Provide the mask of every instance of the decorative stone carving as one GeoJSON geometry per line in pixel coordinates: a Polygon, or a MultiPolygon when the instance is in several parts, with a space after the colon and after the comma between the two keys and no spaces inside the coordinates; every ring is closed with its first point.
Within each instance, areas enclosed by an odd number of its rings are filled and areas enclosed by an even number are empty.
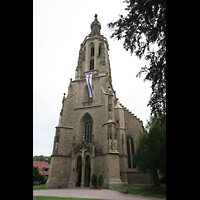
{"type": "Polygon", "coordinates": [[[83,149],[79,150],[82,152],[82,163],[84,166],[84,154],[86,150],[87,152],[87,149],[84,149],[84,146],[83,147],[83,149]]]}
{"type": "Polygon", "coordinates": [[[108,138],[108,152],[112,151],[112,136],[111,127],[109,124],[108,129],[108,134],[107,132],[108,138]]]}
{"type": "Polygon", "coordinates": [[[81,151],[82,149],[86,149],[92,156],[92,145],[90,143],[82,142],[78,144],[77,144],[74,149],[74,155],[81,151]]]}
{"type": "Polygon", "coordinates": [[[58,146],[58,142],[56,142],[55,145],[55,152],[57,152],[58,146]]]}
{"type": "Polygon", "coordinates": [[[54,152],[56,153],[58,149],[59,135],[58,133],[60,132],[58,131],[55,137],[55,141],[54,152]]]}
{"type": "Polygon", "coordinates": [[[112,138],[110,136],[108,141],[109,147],[109,151],[113,150],[112,149],[112,138]]]}
{"type": "Polygon", "coordinates": [[[109,112],[109,119],[111,119],[111,109],[109,112]]]}
{"type": "Polygon", "coordinates": [[[117,134],[115,132],[114,139],[114,143],[115,149],[117,152],[117,134]]]}

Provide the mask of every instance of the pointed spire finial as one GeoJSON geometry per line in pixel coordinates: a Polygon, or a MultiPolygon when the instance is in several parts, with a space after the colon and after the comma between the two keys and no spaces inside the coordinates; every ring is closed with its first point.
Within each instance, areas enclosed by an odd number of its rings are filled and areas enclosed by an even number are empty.
{"type": "Polygon", "coordinates": [[[92,35],[94,35],[98,34],[99,36],[100,33],[101,25],[98,20],[97,18],[98,16],[96,13],[94,17],[95,17],[95,18],[93,22],[91,24],[91,29],[92,35]]]}

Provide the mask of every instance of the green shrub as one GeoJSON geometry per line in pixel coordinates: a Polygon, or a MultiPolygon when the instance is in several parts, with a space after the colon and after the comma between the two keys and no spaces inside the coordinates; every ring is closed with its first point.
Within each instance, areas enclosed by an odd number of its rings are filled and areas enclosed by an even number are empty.
{"type": "Polygon", "coordinates": [[[166,176],[164,176],[160,178],[159,181],[161,183],[165,183],[166,185],[166,176]]]}
{"type": "Polygon", "coordinates": [[[34,181],[33,184],[33,186],[38,185],[39,185],[39,181],[34,181]]]}
{"type": "Polygon", "coordinates": [[[104,177],[102,173],[101,173],[98,178],[97,180],[98,184],[99,185],[103,185],[104,179],[104,177]]]}
{"type": "Polygon", "coordinates": [[[40,184],[45,184],[48,178],[47,176],[43,175],[40,174],[40,179],[39,180],[40,184]]]}
{"type": "Polygon", "coordinates": [[[91,178],[92,184],[93,185],[97,185],[97,178],[96,174],[92,174],[92,180],[91,178]]]}
{"type": "Polygon", "coordinates": [[[40,176],[38,167],[33,166],[33,184],[35,181],[39,181],[40,176]]]}
{"type": "Polygon", "coordinates": [[[47,176],[43,175],[40,174],[39,171],[38,167],[33,166],[33,185],[36,185],[45,184],[48,178],[47,176]]]}

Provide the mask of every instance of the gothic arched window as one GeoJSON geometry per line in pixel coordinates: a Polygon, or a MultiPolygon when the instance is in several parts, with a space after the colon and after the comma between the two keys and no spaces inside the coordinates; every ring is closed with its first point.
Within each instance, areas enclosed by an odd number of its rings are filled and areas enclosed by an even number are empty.
{"type": "Polygon", "coordinates": [[[86,120],[85,125],[85,139],[86,143],[92,143],[92,121],[90,120],[86,120]]]}
{"type": "Polygon", "coordinates": [[[101,54],[101,45],[99,45],[99,57],[101,54]]]}
{"type": "Polygon", "coordinates": [[[90,62],[90,70],[94,70],[94,45],[93,41],[90,45],[91,49],[91,53],[90,62]]]}
{"type": "Polygon", "coordinates": [[[91,49],[91,56],[94,56],[94,46],[92,46],[91,49]]]}
{"type": "Polygon", "coordinates": [[[129,136],[127,139],[127,147],[128,161],[128,167],[131,168],[136,168],[134,162],[134,160],[132,156],[134,155],[134,143],[132,137],[129,136]]]}

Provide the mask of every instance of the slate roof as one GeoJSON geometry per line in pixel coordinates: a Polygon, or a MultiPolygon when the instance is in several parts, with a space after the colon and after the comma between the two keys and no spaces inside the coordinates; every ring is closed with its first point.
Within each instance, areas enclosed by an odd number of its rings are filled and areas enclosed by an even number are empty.
{"type": "Polygon", "coordinates": [[[33,161],[33,166],[34,166],[38,167],[39,171],[39,173],[45,175],[49,175],[50,165],[51,164],[49,164],[44,161],[33,161]],[[46,170],[48,171],[45,171],[46,170]]]}

